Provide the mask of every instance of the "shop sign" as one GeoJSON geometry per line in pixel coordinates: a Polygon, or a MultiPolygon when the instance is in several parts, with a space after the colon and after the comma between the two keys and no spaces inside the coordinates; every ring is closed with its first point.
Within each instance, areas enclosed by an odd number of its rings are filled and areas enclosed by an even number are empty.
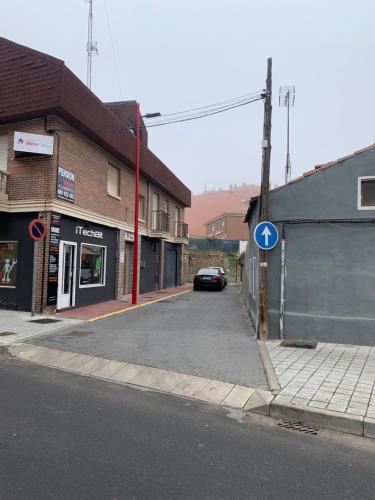
{"type": "Polygon", "coordinates": [[[22,152],[38,154],[47,155],[53,155],[54,137],[47,135],[32,134],[24,132],[20,132],[14,131],[14,146],[13,148],[15,152],[22,152]]]}
{"type": "Polygon", "coordinates": [[[134,242],[134,233],[133,233],[126,231],[124,233],[124,237],[125,241],[132,242],[134,242]]]}
{"type": "Polygon", "coordinates": [[[87,237],[95,238],[99,239],[103,239],[103,232],[90,229],[85,229],[81,226],[76,226],[76,229],[75,234],[87,237]]]}
{"type": "Polygon", "coordinates": [[[51,223],[50,238],[49,249],[48,272],[48,305],[57,305],[58,276],[59,250],[60,236],[61,214],[51,214],[51,223]]]}
{"type": "Polygon", "coordinates": [[[72,171],[67,170],[61,166],[58,166],[57,179],[57,196],[58,198],[69,202],[74,203],[75,193],[75,175],[72,171]]]}

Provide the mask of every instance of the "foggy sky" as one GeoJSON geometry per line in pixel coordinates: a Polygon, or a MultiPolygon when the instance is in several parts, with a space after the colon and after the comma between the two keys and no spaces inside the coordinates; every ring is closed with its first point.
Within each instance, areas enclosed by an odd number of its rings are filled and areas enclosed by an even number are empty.
{"type": "MultiPolygon", "coordinates": [[[[373,126],[375,77],[374,64],[374,28],[375,2],[368,0],[265,0],[258,2],[251,0],[106,0],[115,54],[110,39],[104,0],[94,0],[94,40],[98,41],[99,56],[93,56],[92,90],[104,101],[136,99],[141,103],[143,113],[159,111],[163,114],[204,105],[264,89],[267,57],[273,57],[273,116],[271,170],[272,184],[283,184],[286,146],[286,110],[277,106],[279,85],[296,85],[296,106],[291,112],[291,147],[292,177],[297,176],[319,163],[327,162],[374,142],[373,126]]],[[[186,184],[194,193],[202,192],[205,184],[210,188],[226,187],[230,184],[260,183],[263,108],[262,101],[215,116],[185,123],[149,129],[149,146],[186,184]]],[[[13,0],[9,2],[1,0],[1,36],[62,59],[79,78],[86,82],[86,53],[88,4],[83,0],[13,0]]]]}

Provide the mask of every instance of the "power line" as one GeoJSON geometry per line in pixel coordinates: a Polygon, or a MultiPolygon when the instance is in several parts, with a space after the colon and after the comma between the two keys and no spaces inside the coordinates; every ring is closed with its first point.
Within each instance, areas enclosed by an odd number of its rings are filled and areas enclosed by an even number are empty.
{"type": "MultiPolygon", "coordinates": [[[[148,125],[144,125],[139,128],[144,129],[151,128],[155,127],[195,120],[203,118],[221,113],[253,103],[264,99],[265,95],[264,93],[259,93],[252,98],[244,101],[240,101],[231,105],[229,104],[225,106],[217,107],[217,106],[204,112],[192,114],[179,118],[170,120],[162,121],[148,125]]],[[[127,130],[130,126],[125,126],[114,129],[53,129],[57,132],[61,132],[74,133],[78,131],[83,132],[95,131],[96,132],[108,133],[119,132],[123,130],[127,130]]],[[[205,107],[209,109],[209,106],[205,107]]],[[[180,115],[183,112],[179,112],[180,115]]]]}
{"type": "Polygon", "coordinates": [[[209,116],[225,112],[229,110],[244,106],[257,101],[263,100],[263,96],[259,96],[255,98],[238,104],[220,109],[196,116],[192,116],[184,118],[153,124],[142,127],[140,128],[151,128],[159,126],[167,125],[175,123],[179,123],[188,121],[195,120],[209,116]]]}
{"type": "Polygon", "coordinates": [[[258,91],[256,92],[255,92],[236,97],[227,100],[221,101],[208,105],[200,107],[193,108],[177,112],[170,113],[166,114],[161,115],[165,117],[182,114],[184,113],[206,109],[211,107],[220,105],[230,103],[234,101],[245,100],[255,95],[259,95],[261,93],[258,91]]]}

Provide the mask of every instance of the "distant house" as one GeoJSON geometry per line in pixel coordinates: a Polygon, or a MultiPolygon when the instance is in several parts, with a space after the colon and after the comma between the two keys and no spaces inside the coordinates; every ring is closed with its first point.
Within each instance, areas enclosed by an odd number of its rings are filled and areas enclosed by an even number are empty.
{"type": "Polygon", "coordinates": [[[259,186],[243,184],[239,185],[231,185],[228,189],[210,190],[200,194],[192,196],[191,207],[185,208],[185,221],[189,226],[189,236],[196,237],[206,237],[205,222],[215,217],[222,212],[230,212],[241,213],[245,216],[249,201],[251,197],[259,194],[259,186]]]}
{"type": "MultiPolygon", "coordinates": [[[[271,191],[269,199],[269,219],[276,224],[279,232],[279,244],[272,250],[268,251],[268,313],[270,338],[315,339],[319,341],[369,345],[375,345],[375,144],[325,165],[320,165],[284,186],[271,191]],[[281,258],[282,244],[285,249],[285,266],[281,258]]],[[[247,307],[254,322],[258,322],[258,250],[253,241],[253,231],[258,221],[259,197],[251,199],[246,218],[249,226],[249,240],[245,260],[245,279],[243,285],[243,293],[247,307]]]]}
{"type": "Polygon", "coordinates": [[[230,240],[248,240],[248,229],[244,222],[244,213],[221,213],[221,214],[211,219],[205,223],[206,231],[206,237],[208,238],[230,240]]]}

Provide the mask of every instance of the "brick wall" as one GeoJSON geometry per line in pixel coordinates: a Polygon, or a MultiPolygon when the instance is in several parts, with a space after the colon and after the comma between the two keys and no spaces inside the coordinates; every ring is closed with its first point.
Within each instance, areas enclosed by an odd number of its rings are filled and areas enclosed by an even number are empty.
{"type": "MultiPolygon", "coordinates": [[[[46,157],[15,158],[13,150],[13,134],[14,130],[45,135],[45,125],[48,129],[75,130],[59,117],[49,116],[47,122],[42,118],[0,126],[0,135],[8,134],[8,170],[9,174],[8,183],[9,201],[41,199],[49,200],[56,199],[57,163],[75,174],[75,207],[99,214],[120,223],[127,223],[132,226],[134,222],[134,209],[135,173],[133,169],[120,162],[102,148],[78,132],[60,132],[55,133],[54,155],[46,157]],[[119,168],[121,172],[120,183],[120,200],[107,194],[107,179],[109,164],[119,168]]],[[[150,209],[150,197],[153,190],[160,195],[161,204],[159,208],[164,208],[164,200],[169,199],[171,221],[175,221],[175,205],[181,206],[181,218],[184,213],[183,207],[175,200],[141,176],[139,192],[145,197],[146,207],[146,221],[140,223],[140,229],[146,229],[150,209]]]]}

